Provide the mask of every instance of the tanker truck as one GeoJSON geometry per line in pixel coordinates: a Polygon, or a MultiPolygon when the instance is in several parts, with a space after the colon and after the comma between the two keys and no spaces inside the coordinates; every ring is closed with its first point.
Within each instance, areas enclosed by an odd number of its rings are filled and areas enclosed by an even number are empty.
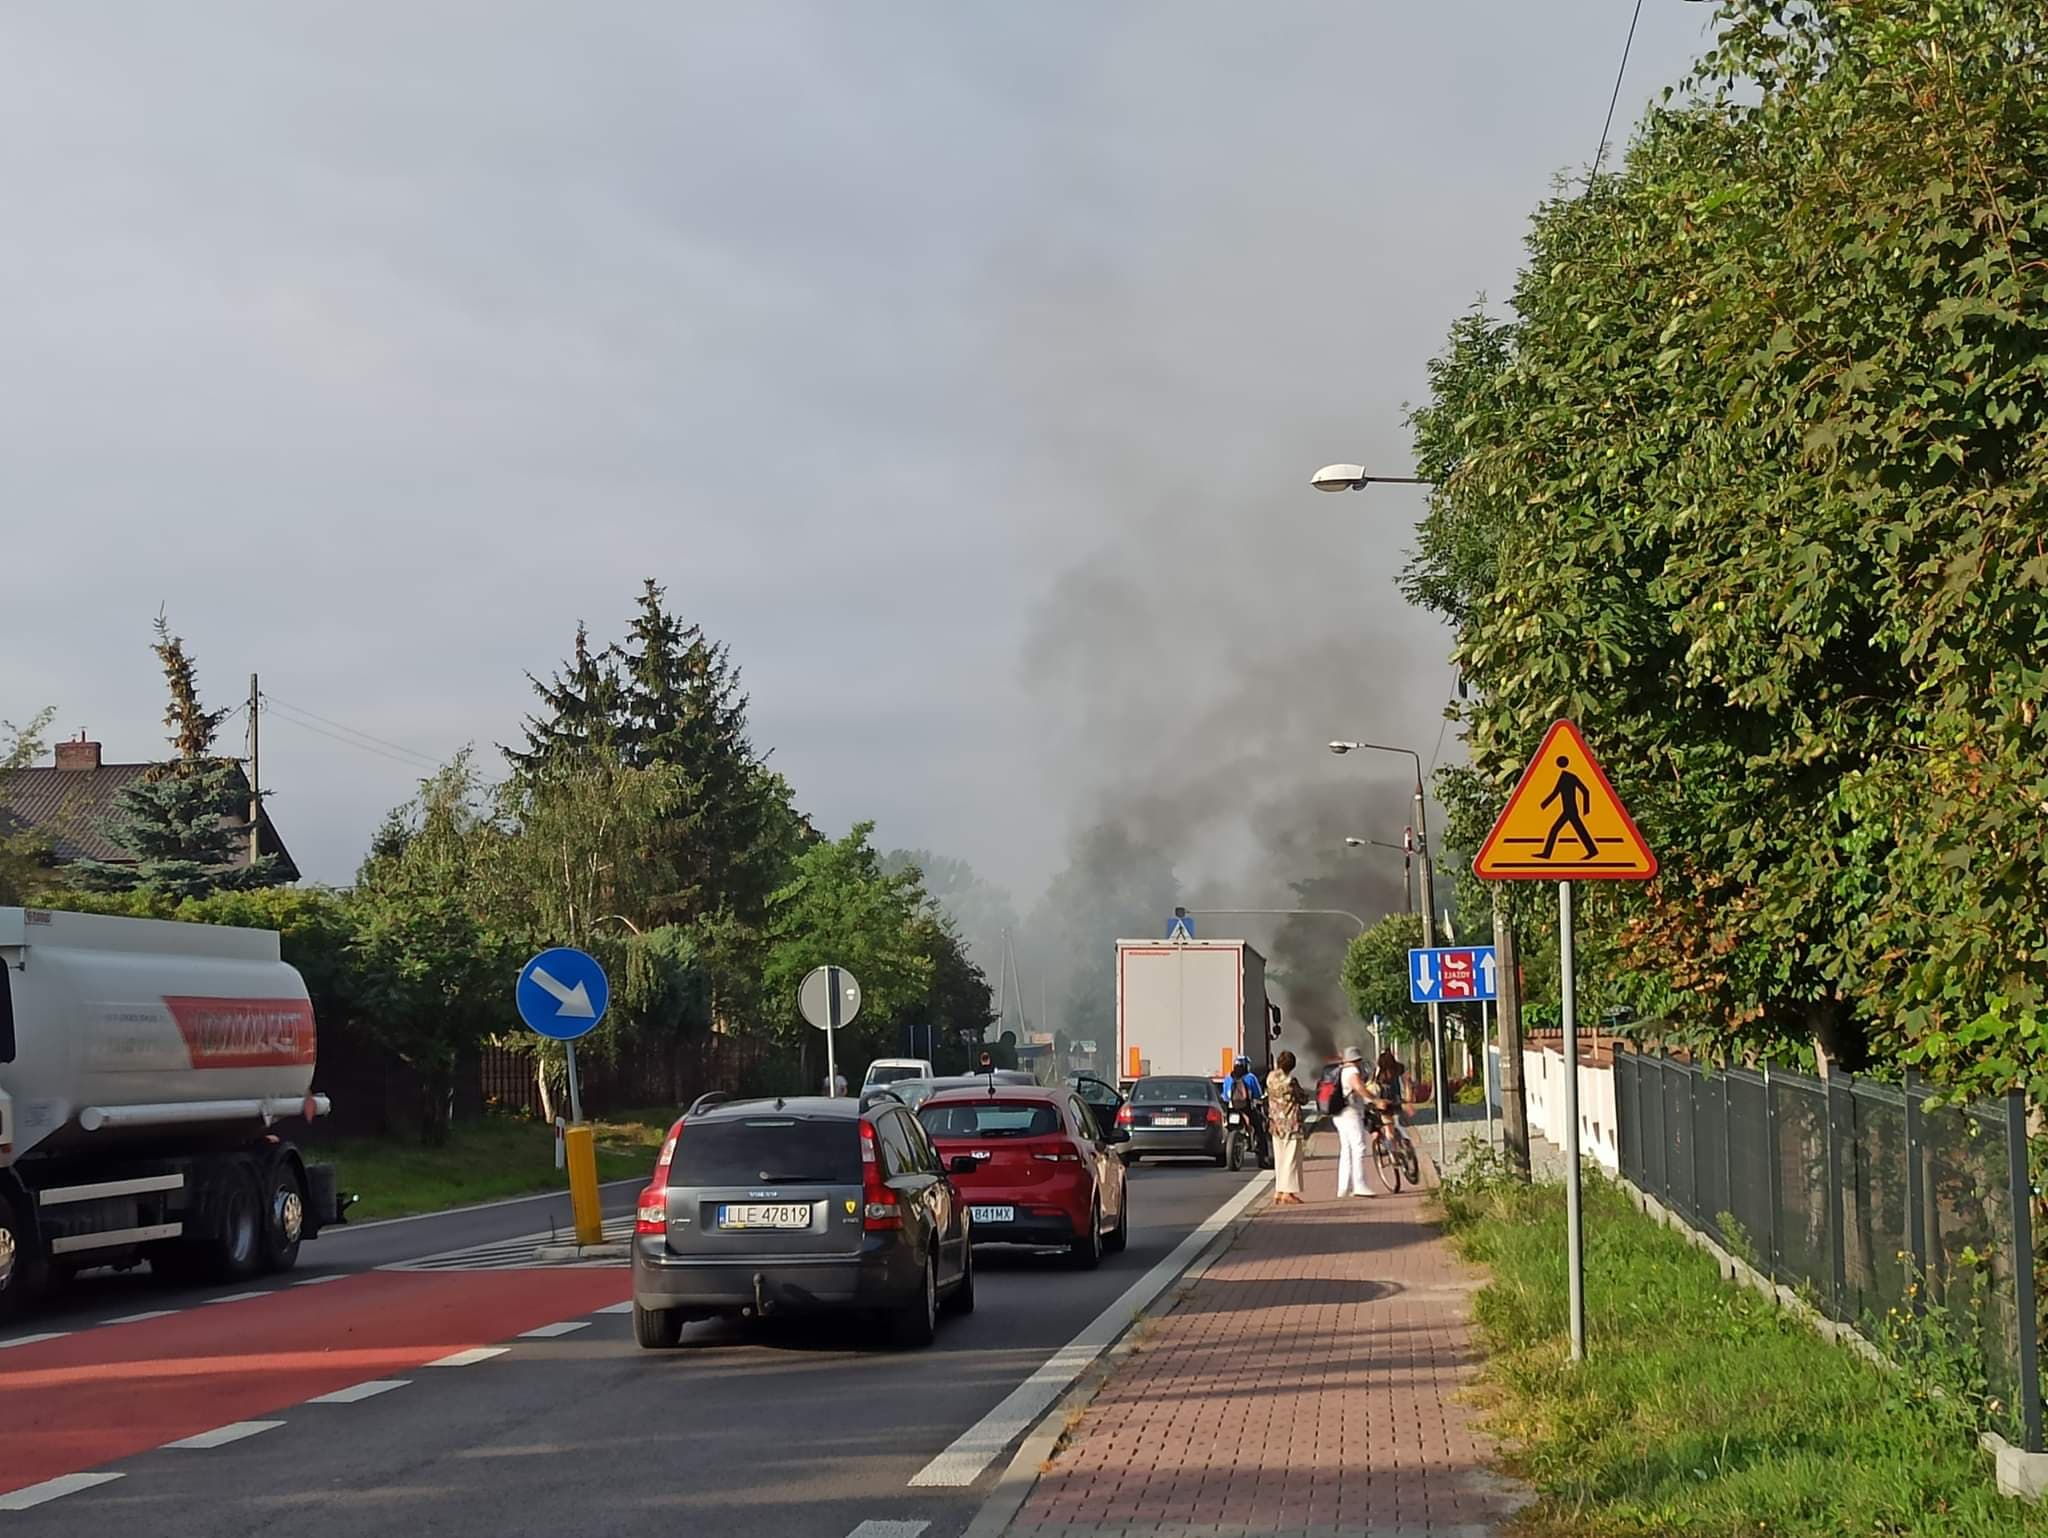
{"type": "Polygon", "coordinates": [[[283,962],[276,932],[0,906],[0,1318],[87,1267],[149,1265],[174,1281],[237,1280],[294,1266],[302,1242],[342,1216],[332,1166],[309,1162],[274,1126],[327,1113],[327,1097],[311,1094],[317,1033],[308,993],[298,971],[283,962]]]}

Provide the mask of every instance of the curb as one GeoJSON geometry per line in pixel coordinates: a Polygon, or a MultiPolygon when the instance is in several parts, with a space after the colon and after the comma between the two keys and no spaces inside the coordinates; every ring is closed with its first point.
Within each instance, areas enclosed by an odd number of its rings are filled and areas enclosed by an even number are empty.
{"type": "Polygon", "coordinates": [[[551,1264],[598,1260],[613,1260],[624,1261],[630,1259],[630,1244],[623,1242],[609,1242],[592,1245],[542,1245],[535,1250],[535,1257],[538,1262],[551,1264]]]}
{"type": "MultiPolygon", "coordinates": [[[[1201,1279],[1261,1213],[1253,1209],[1230,1223],[1148,1306],[1138,1312],[1113,1345],[1097,1359],[1078,1382],[1056,1401],[1026,1434],[1012,1458],[998,1477],[994,1488],[962,1534],[962,1538],[1001,1538],[1040,1480],[1042,1465],[1054,1456],[1065,1434],[1067,1417],[1086,1408],[1137,1344],[1139,1329],[1143,1323],[1169,1314],[1180,1305],[1184,1291],[1201,1279]]],[[[1260,1182],[1269,1184],[1272,1172],[1261,1172],[1260,1182]]]]}

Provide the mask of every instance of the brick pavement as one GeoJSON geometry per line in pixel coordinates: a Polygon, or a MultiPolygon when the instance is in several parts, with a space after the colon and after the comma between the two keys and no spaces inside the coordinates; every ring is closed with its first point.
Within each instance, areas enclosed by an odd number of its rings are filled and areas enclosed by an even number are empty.
{"type": "Polygon", "coordinates": [[[1487,1538],[1522,1499],[1514,1485],[1487,1470],[1491,1449],[1458,1396],[1476,1365],[1469,1299],[1483,1278],[1457,1260],[1428,1217],[1422,1194],[1337,1201],[1333,1136],[1324,1134],[1307,1166],[1304,1206],[1264,1210],[1172,1313],[1151,1323],[1088,1409],[1007,1530],[1011,1538],[1487,1538]]]}

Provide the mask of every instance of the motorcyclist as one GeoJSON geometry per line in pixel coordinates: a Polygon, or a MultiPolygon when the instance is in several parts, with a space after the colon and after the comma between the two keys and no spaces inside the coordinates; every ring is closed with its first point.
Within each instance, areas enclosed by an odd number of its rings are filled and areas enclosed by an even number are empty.
{"type": "Polygon", "coordinates": [[[1263,1165],[1270,1162],[1272,1153],[1264,1109],[1264,1088],[1246,1056],[1241,1054],[1234,1059],[1231,1071],[1222,1088],[1226,1105],[1243,1113],[1252,1128],[1259,1162],[1263,1165]]]}

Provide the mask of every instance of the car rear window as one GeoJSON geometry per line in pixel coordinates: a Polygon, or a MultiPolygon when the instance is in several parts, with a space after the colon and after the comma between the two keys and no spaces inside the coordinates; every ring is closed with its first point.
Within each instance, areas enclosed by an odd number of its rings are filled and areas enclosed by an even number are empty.
{"type": "Polygon", "coordinates": [[[865,1082],[871,1086],[891,1084],[902,1080],[922,1077],[923,1071],[919,1068],[912,1066],[874,1066],[869,1069],[865,1082]]]}
{"type": "Polygon", "coordinates": [[[1210,1099],[1214,1091],[1211,1082],[1200,1078],[1158,1078],[1140,1081],[1131,1092],[1131,1104],[1156,1104],[1204,1102],[1210,1099]]]}
{"type": "Polygon", "coordinates": [[[918,1113],[926,1129],[933,1137],[976,1138],[1048,1136],[1063,1130],[1057,1107],[1041,1102],[1010,1102],[996,1101],[928,1105],[918,1113]]]}
{"type": "Polygon", "coordinates": [[[679,1135],[668,1178],[670,1186],[713,1186],[776,1181],[788,1183],[859,1184],[862,1176],[857,1125],[849,1118],[813,1119],[790,1116],[762,1115],[725,1120],[686,1122],[679,1135]]]}

